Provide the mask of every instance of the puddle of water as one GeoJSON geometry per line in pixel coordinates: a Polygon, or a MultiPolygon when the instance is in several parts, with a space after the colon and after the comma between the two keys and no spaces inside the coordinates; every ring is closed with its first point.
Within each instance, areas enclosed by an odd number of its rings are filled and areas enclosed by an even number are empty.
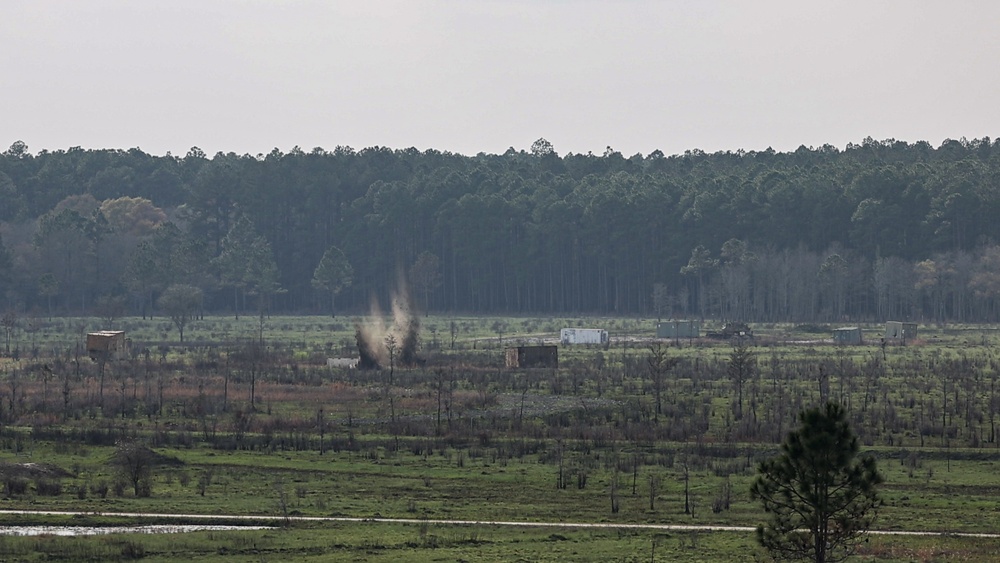
{"type": "Polygon", "coordinates": [[[0,526],[0,536],[38,536],[42,535],[65,536],[76,536],[122,534],[151,534],[180,533],[200,531],[241,531],[270,529],[266,526],[236,526],[214,525],[147,525],[145,526],[116,526],[98,527],[76,526],[0,526]]]}

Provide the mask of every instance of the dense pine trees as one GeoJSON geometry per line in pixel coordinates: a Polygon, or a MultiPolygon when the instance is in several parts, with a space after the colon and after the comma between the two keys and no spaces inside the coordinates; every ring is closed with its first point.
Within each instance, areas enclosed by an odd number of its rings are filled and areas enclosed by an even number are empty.
{"type": "Polygon", "coordinates": [[[329,312],[331,293],[313,283],[316,268],[330,246],[343,250],[354,282],[337,293],[337,308],[346,312],[366,310],[372,295],[385,300],[402,274],[421,271],[420,307],[439,311],[652,314],[737,318],[750,321],[871,319],[997,320],[1000,254],[1000,145],[987,139],[930,144],[867,140],[842,150],[828,146],[790,151],[660,154],[625,156],[609,148],[603,155],[558,155],[549,143],[538,140],[530,152],[510,150],[502,155],[463,156],[435,151],[335,148],[251,156],[219,153],[211,158],[195,147],[183,157],[149,155],[137,149],[43,151],[33,155],[21,142],[0,155],[0,257],[0,286],[4,308],[82,312],[104,295],[130,295],[135,312],[148,310],[169,283],[186,283],[205,290],[207,308],[215,310],[269,309],[293,312],[329,312]]]}

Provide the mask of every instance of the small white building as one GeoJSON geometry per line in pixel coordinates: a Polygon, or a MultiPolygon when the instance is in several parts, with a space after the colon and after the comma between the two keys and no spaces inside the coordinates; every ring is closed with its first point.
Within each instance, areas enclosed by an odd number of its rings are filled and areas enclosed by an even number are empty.
{"type": "Polygon", "coordinates": [[[604,329],[578,328],[563,328],[560,332],[560,343],[564,345],[577,344],[597,344],[601,345],[609,343],[608,332],[604,329]]]}
{"type": "Polygon", "coordinates": [[[353,369],[357,367],[359,362],[359,358],[327,358],[327,362],[326,364],[328,368],[340,368],[353,369]]]}

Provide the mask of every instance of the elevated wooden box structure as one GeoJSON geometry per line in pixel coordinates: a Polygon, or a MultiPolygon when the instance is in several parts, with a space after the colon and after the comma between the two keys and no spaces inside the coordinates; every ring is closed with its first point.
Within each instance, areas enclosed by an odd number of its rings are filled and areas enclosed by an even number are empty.
{"type": "Polygon", "coordinates": [[[99,331],[87,334],[87,339],[86,343],[88,353],[92,360],[96,361],[105,360],[120,360],[128,358],[128,346],[129,342],[125,335],[125,331],[99,331]]]}

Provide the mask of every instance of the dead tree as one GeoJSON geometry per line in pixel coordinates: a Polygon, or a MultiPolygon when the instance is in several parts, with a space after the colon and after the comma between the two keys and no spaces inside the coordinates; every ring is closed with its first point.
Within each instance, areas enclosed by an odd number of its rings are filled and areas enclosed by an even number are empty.
{"type": "Polygon", "coordinates": [[[659,343],[650,346],[650,353],[647,359],[647,367],[651,378],[653,382],[655,401],[655,408],[654,421],[658,423],[658,416],[662,414],[662,393],[664,384],[664,380],[670,370],[679,363],[679,358],[668,358],[666,349],[659,343]]]}
{"type": "Polygon", "coordinates": [[[124,482],[132,486],[135,497],[149,497],[152,493],[152,480],[156,457],[155,453],[143,444],[135,439],[124,439],[118,443],[111,461],[119,476],[124,482]]]}

